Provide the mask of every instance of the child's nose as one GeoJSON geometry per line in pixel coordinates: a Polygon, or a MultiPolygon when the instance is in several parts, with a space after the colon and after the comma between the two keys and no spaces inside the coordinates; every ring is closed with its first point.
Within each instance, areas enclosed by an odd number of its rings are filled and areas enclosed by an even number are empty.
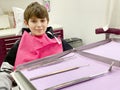
{"type": "Polygon", "coordinates": [[[37,26],[41,27],[39,26],[42,26],[42,24],[43,23],[39,22],[38,21],[37,26]]]}

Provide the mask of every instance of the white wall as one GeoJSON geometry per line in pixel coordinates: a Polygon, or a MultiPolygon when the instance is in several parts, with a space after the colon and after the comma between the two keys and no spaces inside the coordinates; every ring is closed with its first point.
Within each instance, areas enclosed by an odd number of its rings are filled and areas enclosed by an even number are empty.
{"type": "Polygon", "coordinates": [[[50,15],[52,23],[55,23],[62,24],[63,28],[64,26],[65,36],[66,38],[71,37],[77,37],[82,38],[85,44],[95,42],[100,40],[104,38],[104,36],[102,35],[96,35],[95,32],[95,28],[103,26],[107,25],[106,24],[106,18],[107,12],[106,14],[107,6],[109,0],[51,0],[51,10],[50,15]]]}
{"type": "Polygon", "coordinates": [[[38,2],[42,3],[42,0],[0,0],[0,8],[1,8],[6,11],[12,10],[12,8],[10,7],[14,6],[22,8],[26,8],[27,5],[34,1],[38,1],[38,2]]]}
{"type": "MultiPolygon", "coordinates": [[[[95,32],[95,28],[105,26],[106,24],[107,13],[108,7],[108,1],[110,0],[50,0],[51,2],[51,10],[49,14],[50,16],[50,24],[59,24],[63,26],[64,30],[64,32],[65,38],[78,37],[82,39],[85,44],[86,44],[98,41],[104,39],[104,35],[96,35],[95,32]]],[[[0,0],[0,7],[4,9],[5,10],[10,9],[11,6],[17,6],[23,8],[24,8],[32,1],[36,1],[34,0],[0,0]]],[[[35,0],[41,2],[43,1],[41,0],[35,0]]]]}

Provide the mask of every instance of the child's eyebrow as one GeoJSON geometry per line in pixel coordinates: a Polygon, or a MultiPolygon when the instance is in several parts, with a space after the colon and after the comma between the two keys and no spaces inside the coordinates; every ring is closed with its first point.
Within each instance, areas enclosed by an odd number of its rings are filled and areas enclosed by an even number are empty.
{"type": "Polygon", "coordinates": [[[39,19],[43,20],[47,18],[46,17],[44,18],[32,17],[29,19],[39,19]]]}
{"type": "Polygon", "coordinates": [[[32,17],[29,19],[37,19],[37,17],[32,17]]]}

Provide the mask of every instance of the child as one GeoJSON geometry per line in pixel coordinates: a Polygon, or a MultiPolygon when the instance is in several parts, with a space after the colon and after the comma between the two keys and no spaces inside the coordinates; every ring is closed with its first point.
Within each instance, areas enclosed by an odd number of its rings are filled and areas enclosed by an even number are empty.
{"type": "Polygon", "coordinates": [[[10,73],[11,72],[18,66],[24,63],[29,62],[35,60],[39,58],[43,58],[47,56],[53,55],[59,53],[60,53],[66,50],[72,49],[72,47],[63,40],[59,40],[61,39],[57,38],[57,41],[53,33],[49,30],[48,29],[49,17],[48,13],[46,9],[42,4],[41,6],[38,2],[34,2],[27,6],[27,7],[24,12],[24,22],[28,28],[30,32],[31,33],[29,33],[25,31],[23,33],[21,40],[17,41],[8,53],[1,67],[1,71],[5,71],[10,73]]]}

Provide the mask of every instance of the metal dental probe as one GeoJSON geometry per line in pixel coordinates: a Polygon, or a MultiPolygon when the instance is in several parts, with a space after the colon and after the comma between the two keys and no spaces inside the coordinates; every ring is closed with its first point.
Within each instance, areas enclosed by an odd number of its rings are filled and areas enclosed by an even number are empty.
{"type": "Polygon", "coordinates": [[[112,67],[114,63],[113,61],[112,63],[108,69],[107,72],[103,72],[98,74],[86,77],[85,77],[78,79],[70,81],[57,85],[54,86],[46,89],[44,90],[56,90],[60,89],[74,85],[80,83],[94,79],[94,78],[102,76],[112,71],[112,67]]]}
{"type": "Polygon", "coordinates": [[[89,64],[81,66],[75,66],[67,68],[60,70],[59,70],[52,72],[42,75],[30,78],[30,81],[35,80],[37,79],[46,77],[54,75],[61,73],[67,72],[70,71],[81,68],[82,67],[88,66],[89,64]]]}

